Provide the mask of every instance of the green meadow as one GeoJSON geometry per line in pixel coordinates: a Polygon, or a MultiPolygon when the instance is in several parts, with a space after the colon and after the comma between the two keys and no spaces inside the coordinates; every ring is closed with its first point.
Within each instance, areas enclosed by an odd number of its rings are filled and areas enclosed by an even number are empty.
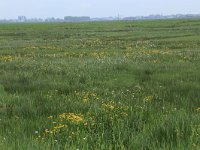
{"type": "Polygon", "coordinates": [[[5,150],[91,150],[194,150],[200,150],[200,20],[191,20],[167,20],[145,21],[123,21],[66,23],[0,24],[0,149],[5,150]]]}

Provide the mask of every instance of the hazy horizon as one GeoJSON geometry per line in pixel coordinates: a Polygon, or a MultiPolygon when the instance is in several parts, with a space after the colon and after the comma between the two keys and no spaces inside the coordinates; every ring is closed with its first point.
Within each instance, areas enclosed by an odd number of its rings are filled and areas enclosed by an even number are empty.
{"type": "Polygon", "coordinates": [[[99,1],[85,0],[44,0],[17,0],[19,1],[11,0],[4,0],[0,6],[0,19],[15,19],[19,16],[25,16],[28,18],[47,18],[49,17],[62,18],[65,16],[80,16],[101,17],[107,17],[111,16],[113,17],[118,15],[119,13],[120,17],[137,16],[146,16],[152,14],[160,14],[164,15],[179,14],[200,14],[200,0],[163,0],[165,1],[157,0],[122,0],[115,1],[113,0],[108,1],[104,0],[99,1]]]}

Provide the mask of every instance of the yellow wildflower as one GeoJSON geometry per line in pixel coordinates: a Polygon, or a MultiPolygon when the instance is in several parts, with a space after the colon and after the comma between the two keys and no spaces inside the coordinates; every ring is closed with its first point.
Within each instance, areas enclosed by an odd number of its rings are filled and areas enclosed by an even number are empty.
{"type": "Polygon", "coordinates": [[[153,96],[147,96],[143,99],[147,102],[151,102],[153,100],[153,96]]]}
{"type": "Polygon", "coordinates": [[[54,116],[49,116],[48,119],[52,119],[53,117],[54,116]]]}
{"type": "Polygon", "coordinates": [[[112,110],[115,109],[115,106],[110,104],[102,104],[103,107],[107,108],[112,110]]]}
{"type": "Polygon", "coordinates": [[[56,129],[66,128],[68,126],[61,124],[58,125],[53,127],[56,131],[56,129]]]}
{"type": "Polygon", "coordinates": [[[125,117],[129,116],[128,115],[126,112],[122,112],[121,115],[125,117]]]}
{"type": "Polygon", "coordinates": [[[45,129],[45,133],[47,134],[51,132],[47,129],[45,129]]]}
{"type": "Polygon", "coordinates": [[[67,119],[73,122],[80,123],[78,122],[83,122],[84,120],[83,115],[80,115],[72,113],[69,113],[65,116],[67,116],[67,119]]]}
{"type": "Polygon", "coordinates": [[[83,115],[72,113],[64,113],[58,116],[62,119],[66,119],[73,122],[77,123],[82,122],[84,122],[84,118],[83,115]]]}
{"type": "Polygon", "coordinates": [[[0,54],[0,61],[11,61],[15,59],[15,56],[8,55],[2,56],[0,54]]]}
{"type": "Polygon", "coordinates": [[[85,103],[89,102],[88,101],[88,99],[84,98],[83,101],[85,103]]]}
{"type": "Polygon", "coordinates": [[[199,107],[194,110],[199,111],[200,111],[200,107],[199,107]]]}

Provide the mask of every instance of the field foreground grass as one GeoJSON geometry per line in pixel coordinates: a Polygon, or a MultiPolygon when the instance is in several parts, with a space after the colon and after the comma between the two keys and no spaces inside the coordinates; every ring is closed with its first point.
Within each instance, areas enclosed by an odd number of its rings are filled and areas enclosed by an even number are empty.
{"type": "Polygon", "coordinates": [[[8,150],[55,149],[66,149],[75,150],[90,149],[143,150],[196,149],[200,149],[200,31],[200,20],[160,20],[156,21],[133,21],[66,23],[32,24],[0,24],[0,149],[8,150]]]}

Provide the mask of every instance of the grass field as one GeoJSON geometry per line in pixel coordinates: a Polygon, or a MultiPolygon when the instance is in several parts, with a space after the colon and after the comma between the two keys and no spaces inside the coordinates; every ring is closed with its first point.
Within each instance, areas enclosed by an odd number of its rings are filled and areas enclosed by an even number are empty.
{"type": "Polygon", "coordinates": [[[15,150],[56,149],[83,150],[87,149],[104,150],[180,150],[200,149],[200,20],[159,20],[155,21],[125,21],[103,22],[29,24],[0,24],[0,150],[15,150]]]}

